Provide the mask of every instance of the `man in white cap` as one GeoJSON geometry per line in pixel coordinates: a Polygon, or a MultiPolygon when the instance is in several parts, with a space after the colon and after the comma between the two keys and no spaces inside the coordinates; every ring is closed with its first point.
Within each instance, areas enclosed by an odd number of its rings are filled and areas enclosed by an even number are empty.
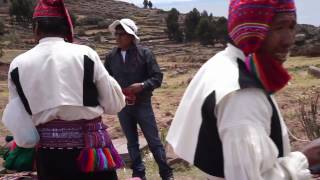
{"type": "Polygon", "coordinates": [[[172,169],[168,165],[166,161],[166,156],[164,148],[160,140],[154,114],[151,103],[152,90],[161,86],[163,75],[152,52],[147,48],[136,45],[140,40],[138,36],[137,37],[138,28],[132,20],[128,19],[115,20],[108,28],[112,32],[116,39],[118,47],[115,47],[106,57],[105,66],[109,73],[117,80],[126,96],[126,106],[118,115],[121,125],[128,142],[127,146],[132,162],[132,177],[139,177],[142,179],[146,179],[145,174],[145,167],[140,156],[137,127],[138,123],[148,143],[150,149],[159,167],[160,175],[163,180],[173,179],[172,169]]]}

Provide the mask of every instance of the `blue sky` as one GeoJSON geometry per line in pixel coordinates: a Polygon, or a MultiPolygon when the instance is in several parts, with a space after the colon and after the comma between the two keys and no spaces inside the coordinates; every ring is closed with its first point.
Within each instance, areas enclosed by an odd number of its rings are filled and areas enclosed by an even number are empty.
{"type": "MultiPolygon", "coordinates": [[[[178,9],[179,11],[184,13],[188,12],[194,8],[196,8],[201,11],[206,9],[208,12],[212,12],[214,16],[227,16],[227,9],[229,0],[151,0],[155,7],[167,10],[169,10],[174,7],[178,9]]],[[[295,0],[298,11],[298,23],[303,24],[311,24],[316,26],[320,26],[320,0],[295,0]]],[[[141,7],[143,0],[121,0],[128,2],[133,3],[141,7]]]]}

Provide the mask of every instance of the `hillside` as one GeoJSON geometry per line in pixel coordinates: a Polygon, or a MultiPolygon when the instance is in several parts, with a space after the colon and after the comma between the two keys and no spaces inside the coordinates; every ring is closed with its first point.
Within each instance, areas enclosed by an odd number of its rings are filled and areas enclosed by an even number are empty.
{"type": "MultiPolygon", "coordinates": [[[[158,9],[144,9],[125,2],[110,0],[92,0],[88,1],[84,0],[67,0],[66,3],[71,13],[75,15],[81,24],[77,24],[75,30],[75,35],[79,42],[80,43],[88,45],[94,48],[102,55],[111,49],[115,44],[114,38],[112,37],[107,28],[114,20],[124,18],[130,18],[137,22],[139,29],[139,35],[141,39],[141,44],[150,47],[156,55],[167,55],[172,54],[179,55],[183,55],[190,52],[190,49],[195,50],[197,52],[204,52],[201,54],[212,54],[212,51],[207,52],[208,49],[203,47],[194,47],[193,44],[176,44],[168,39],[164,31],[166,28],[165,22],[166,12],[158,9]],[[97,21],[97,23],[91,23],[87,21],[97,21]]],[[[32,41],[32,33],[31,29],[23,29],[18,26],[14,26],[10,25],[10,19],[8,15],[8,4],[2,4],[0,7],[0,18],[5,19],[8,32],[13,32],[10,30],[14,30],[19,38],[21,43],[15,44],[15,48],[27,49],[33,46],[32,41]]]]}
{"type": "MultiPolygon", "coordinates": [[[[71,13],[77,17],[77,21],[75,31],[75,39],[76,43],[85,44],[95,49],[99,54],[103,61],[105,56],[116,44],[114,39],[108,29],[108,25],[117,19],[126,18],[130,18],[137,22],[139,29],[138,35],[141,39],[140,44],[151,48],[156,56],[164,73],[173,77],[181,75],[186,75],[191,76],[190,72],[192,72],[217,52],[220,48],[215,48],[211,46],[201,46],[197,43],[186,43],[178,44],[168,39],[165,33],[165,19],[167,12],[157,9],[144,9],[128,3],[120,1],[108,0],[66,0],[65,2],[71,13]]],[[[4,41],[2,42],[5,46],[5,53],[0,62],[6,63],[1,66],[3,70],[0,74],[0,79],[6,80],[6,74],[9,62],[17,55],[29,49],[35,45],[33,41],[32,28],[24,28],[18,25],[12,25],[8,14],[9,4],[0,4],[0,17],[5,20],[6,32],[3,37],[4,41]]],[[[174,113],[173,108],[169,112],[165,112],[161,114],[156,114],[167,119],[161,122],[167,126],[166,123],[174,113]]],[[[115,129],[114,137],[121,136],[120,129],[117,125],[115,129]]],[[[169,83],[165,77],[163,86],[168,86],[169,83]]],[[[177,105],[180,96],[173,98],[177,105]]],[[[177,86],[187,82],[178,82],[177,86]]],[[[162,105],[167,103],[162,103],[161,106],[168,108],[162,105]]]]}

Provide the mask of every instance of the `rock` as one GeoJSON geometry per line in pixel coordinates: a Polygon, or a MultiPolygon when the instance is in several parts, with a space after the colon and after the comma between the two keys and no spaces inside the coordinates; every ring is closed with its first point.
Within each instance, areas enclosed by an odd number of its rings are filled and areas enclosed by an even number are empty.
{"type": "Polygon", "coordinates": [[[174,115],[170,112],[166,112],[165,115],[166,116],[172,117],[174,115]]]}
{"type": "Polygon", "coordinates": [[[297,27],[297,34],[301,34],[299,33],[305,34],[309,37],[312,37],[318,34],[319,32],[319,28],[316,27],[316,26],[305,24],[299,24],[297,27]]]}
{"type": "Polygon", "coordinates": [[[316,57],[320,56],[320,43],[318,44],[309,44],[309,43],[302,46],[299,46],[293,47],[291,52],[291,56],[303,56],[312,57],[316,57]]]}
{"type": "Polygon", "coordinates": [[[169,165],[169,166],[173,166],[177,164],[181,164],[185,166],[189,166],[189,163],[184,160],[180,158],[175,154],[171,145],[167,143],[165,147],[167,157],[167,161],[169,165]]]}
{"type": "Polygon", "coordinates": [[[169,119],[166,123],[167,127],[170,127],[171,123],[172,123],[173,119],[169,119]]]}
{"type": "MultiPolygon", "coordinates": [[[[127,165],[131,164],[130,156],[129,155],[127,148],[127,142],[126,138],[118,138],[120,139],[116,139],[112,140],[113,143],[116,149],[127,165]]],[[[140,146],[139,148],[141,153],[142,158],[144,154],[143,151],[147,150],[148,146],[147,147],[147,142],[145,138],[140,136],[139,138],[139,142],[140,146]]]]}
{"type": "Polygon", "coordinates": [[[162,72],[166,72],[167,70],[168,69],[164,67],[160,67],[160,69],[162,72]]]}
{"type": "Polygon", "coordinates": [[[215,46],[213,47],[218,48],[225,48],[225,45],[221,43],[217,43],[213,45],[215,46]]]}
{"type": "Polygon", "coordinates": [[[306,34],[297,34],[295,37],[295,44],[299,44],[297,45],[302,44],[305,42],[306,38],[306,34]]]}
{"type": "Polygon", "coordinates": [[[316,27],[312,25],[308,25],[302,24],[303,25],[298,25],[297,29],[297,33],[294,47],[293,47],[291,52],[291,56],[302,56],[315,57],[320,56],[320,27],[316,27]]]}
{"type": "Polygon", "coordinates": [[[320,78],[320,68],[313,66],[309,66],[309,68],[308,72],[312,75],[318,78],[320,78]]]}

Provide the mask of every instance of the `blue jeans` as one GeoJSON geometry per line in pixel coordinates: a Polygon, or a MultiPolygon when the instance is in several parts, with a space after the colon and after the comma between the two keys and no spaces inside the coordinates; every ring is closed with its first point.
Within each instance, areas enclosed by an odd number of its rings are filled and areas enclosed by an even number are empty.
{"type": "Polygon", "coordinates": [[[145,177],[145,168],[140,154],[138,138],[137,123],[139,125],[148,143],[149,148],[152,153],[157,164],[158,164],[160,176],[164,179],[168,177],[172,176],[172,169],[168,165],[166,161],[166,154],[163,146],[160,140],[154,114],[152,107],[151,102],[144,102],[139,104],[131,105],[127,105],[118,115],[120,122],[122,128],[127,139],[127,146],[128,150],[132,163],[131,168],[133,171],[132,177],[145,177]]]}

